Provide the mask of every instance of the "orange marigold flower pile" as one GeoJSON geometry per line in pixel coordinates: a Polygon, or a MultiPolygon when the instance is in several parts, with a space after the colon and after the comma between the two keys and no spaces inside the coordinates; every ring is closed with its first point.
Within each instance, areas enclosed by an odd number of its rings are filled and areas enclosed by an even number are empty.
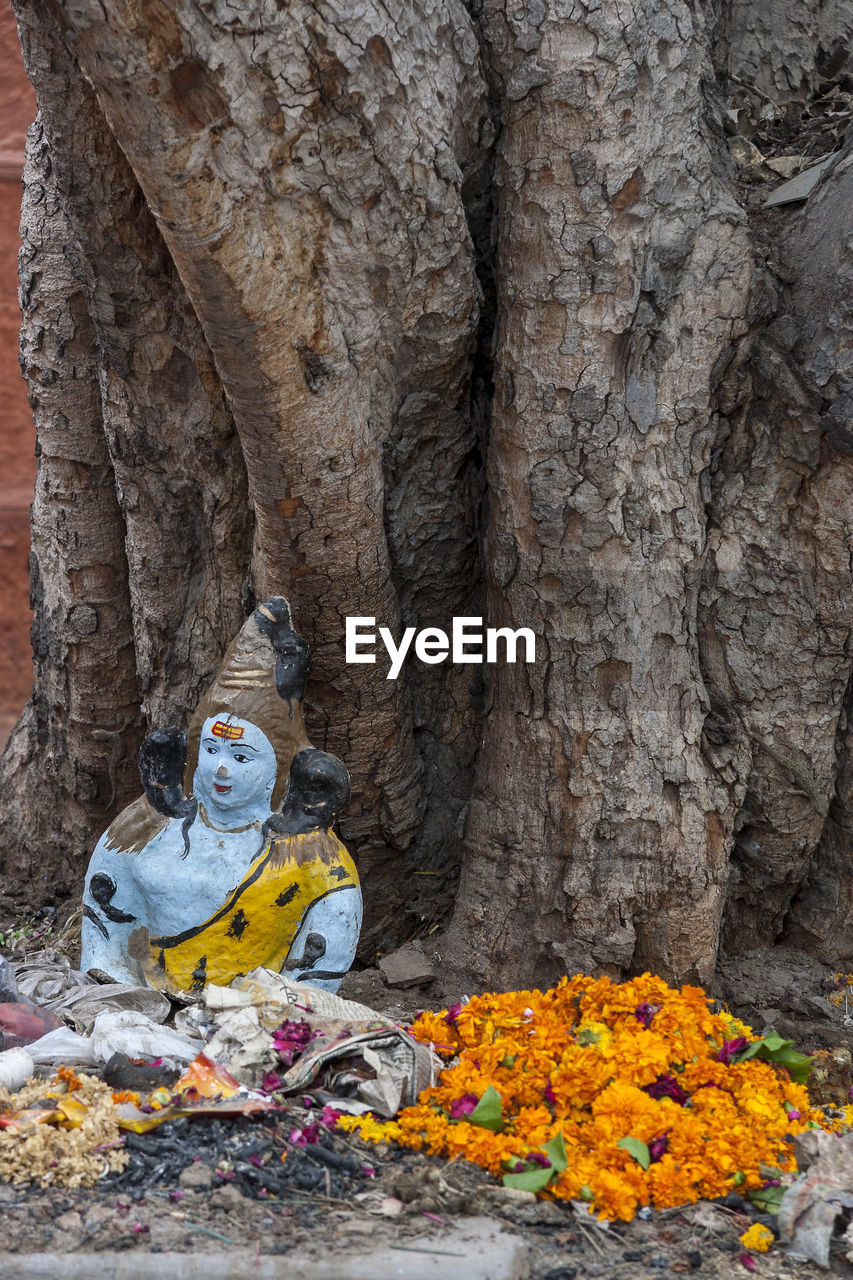
{"type": "Polygon", "coordinates": [[[814,1123],[827,1124],[822,1114],[811,1110],[805,1086],[793,1082],[787,1069],[769,1061],[736,1059],[755,1038],[751,1029],[729,1015],[713,1013],[703,989],[687,986],[676,991],[658,977],[647,974],[624,983],[581,975],[564,979],[552,990],[482,995],[442,1013],[423,1013],[410,1030],[419,1041],[432,1044],[450,1063],[437,1084],[387,1124],[370,1117],[343,1117],[337,1124],[371,1141],[389,1140],[430,1154],[469,1159],[498,1176],[550,1167],[555,1141],[563,1140],[544,1194],[585,1202],[603,1218],[630,1220],[642,1204],[662,1208],[724,1195],[736,1187],[743,1195],[765,1187],[768,1167],[780,1173],[795,1169],[790,1137],[814,1123]],[[471,1113],[490,1088],[499,1095],[500,1117],[488,1129],[471,1113]]]}

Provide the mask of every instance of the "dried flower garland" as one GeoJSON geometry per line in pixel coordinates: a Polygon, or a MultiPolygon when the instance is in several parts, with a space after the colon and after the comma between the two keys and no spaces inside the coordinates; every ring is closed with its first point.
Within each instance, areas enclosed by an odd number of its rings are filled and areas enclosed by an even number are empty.
{"type": "Polygon", "coordinates": [[[468,1158],[513,1185],[587,1203],[601,1217],[630,1220],[640,1205],[669,1207],[738,1190],[771,1208],[780,1195],[779,1174],[795,1170],[790,1137],[815,1124],[830,1126],[821,1113],[812,1111],[803,1083],[811,1062],[778,1036],[754,1037],[750,1028],[725,1013],[714,1014],[700,987],[671,988],[660,978],[648,974],[624,983],[581,975],[562,980],[553,990],[483,995],[439,1013],[422,1013],[411,1032],[451,1061],[437,1086],[422,1092],[418,1105],[404,1109],[393,1122],[381,1123],[370,1117],[341,1117],[339,1126],[372,1141],[388,1140],[435,1155],[468,1158]]]}

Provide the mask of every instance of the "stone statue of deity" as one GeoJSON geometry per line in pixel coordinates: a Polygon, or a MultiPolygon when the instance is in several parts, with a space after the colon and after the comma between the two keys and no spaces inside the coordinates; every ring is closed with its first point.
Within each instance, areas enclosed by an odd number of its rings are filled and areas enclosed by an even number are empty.
{"type": "Polygon", "coordinates": [[[210,981],[224,986],[257,966],[267,967],[335,992],[354,959],[362,918],[362,900],[355,864],[331,827],[351,795],[347,770],[338,758],[310,746],[306,736],[302,703],[309,662],[309,645],[293,629],[288,601],[277,596],[256,609],[226,653],[214,683],[197,708],[187,734],[172,728],[151,733],[138,754],[145,794],[123,811],[97,843],[88,869],[83,900],[82,969],[99,968],[118,981],[147,985],[171,993],[197,993],[210,981]]]}

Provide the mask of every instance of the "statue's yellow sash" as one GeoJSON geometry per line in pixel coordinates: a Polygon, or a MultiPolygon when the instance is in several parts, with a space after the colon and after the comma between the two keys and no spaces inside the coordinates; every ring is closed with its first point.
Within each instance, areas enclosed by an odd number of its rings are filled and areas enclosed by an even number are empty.
{"type": "Polygon", "coordinates": [[[221,909],[203,923],[170,937],[149,937],[143,954],[136,953],[148,984],[162,990],[198,992],[209,982],[225,985],[260,965],[280,972],[308,909],[323,897],[360,883],[350,854],[331,831],[276,838],[262,850],[221,909]]]}

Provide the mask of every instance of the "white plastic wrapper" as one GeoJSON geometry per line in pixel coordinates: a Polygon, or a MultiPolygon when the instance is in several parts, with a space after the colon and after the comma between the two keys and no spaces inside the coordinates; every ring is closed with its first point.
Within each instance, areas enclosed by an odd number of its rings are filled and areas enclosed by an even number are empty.
{"type": "Polygon", "coordinates": [[[90,1039],[94,1056],[98,1062],[105,1063],[117,1052],[132,1058],[154,1059],[169,1058],[188,1063],[204,1048],[202,1041],[192,1039],[158,1023],[133,1010],[124,1010],[115,1012],[102,1012],[96,1017],[90,1039]]]}
{"type": "Polygon", "coordinates": [[[34,1062],[28,1049],[18,1047],[0,1052],[0,1086],[12,1092],[17,1091],[30,1079],[34,1071],[34,1062]]]}
{"type": "Polygon", "coordinates": [[[32,1058],[36,1065],[62,1065],[92,1067],[97,1061],[90,1039],[66,1027],[62,1027],[48,1033],[38,1040],[27,1046],[26,1051],[32,1058]]]}
{"type": "MultiPolygon", "coordinates": [[[[96,1017],[102,1011],[132,1010],[155,1022],[164,1022],[170,1013],[170,1002],[163,994],[148,987],[96,982],[87,974],[72,969],[68,960],[53,949],[49,948],[16,963],[10,979],[16,981],[20,997],[54,1013],[65,1021],[73,1023],[76,1030],[84,1034],[90,1034],[96,1017]]],[[[3,970],[0,966],[0,988],[3,984],[3,970]]]]}

